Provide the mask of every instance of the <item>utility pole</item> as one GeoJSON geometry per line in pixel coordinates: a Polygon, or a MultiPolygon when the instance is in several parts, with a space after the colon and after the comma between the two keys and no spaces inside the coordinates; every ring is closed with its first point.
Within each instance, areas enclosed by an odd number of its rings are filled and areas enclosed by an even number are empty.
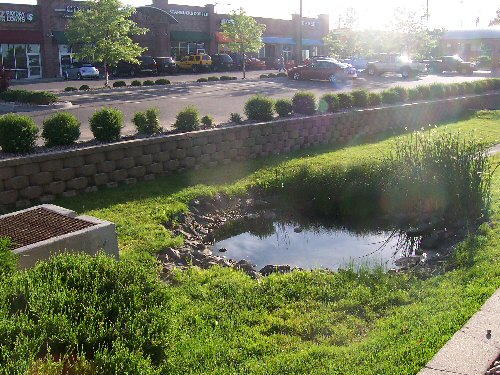
{"type": "Polygon", "coordinates": [[[426,3],[426,25],[428,31],[429,28],[429,0],[427,0],[426,3]]]}
{"type": "Polygon", "coordinates": [[[302,10],[302,0],[300,0],[299,19],[299,32],[297,44],[298,48],[298,64],[300,65],[302,62],[302,19],[303,15],[302,10]]]}

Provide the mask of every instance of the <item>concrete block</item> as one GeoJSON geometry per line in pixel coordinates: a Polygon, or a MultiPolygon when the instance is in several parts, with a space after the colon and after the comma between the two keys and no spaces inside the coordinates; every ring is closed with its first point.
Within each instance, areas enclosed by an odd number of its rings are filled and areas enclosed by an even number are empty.
{"type": "Polygon", "coordinates": [[[29,180],[31,185],[46,185],[53,181],[53,174],[50,172],[40,172],[31,176],[30,176],[29,180]]]}
{"type": "Polygon", "coordinates": [[[106,159],[104,152],[97,152],[91,154],[85,155],[85,164],[99,164],[105,161],[106,159]]]}
{"type": "Polygon", "coordinates": [[[66,185],[65,182],[61,181],[54,181],[45,187],[45,192],[46,192],[52,195],[57,195],[62,193],[66,189],[66,185]]]}
{"type": "Polygon", "coordinates": [[[119,169],[112,172],[111,172],[110,176],[112,181],[119,182],[124,180],[128,177],[128,173],[127,170],[123,169],[119,169]]]}
{"type": "Polygon", "coordinates": [[[40,170],[44,172],[51,172],[59,170],[63,168],[63,159],[56,159],[58,160],[53,160],[45,161],[40,163],[40,170]]]}
{"type": "Polygon", "coordinates": [[[85,164],[87,165],[83,165],[77,168],[76,172],[77,176],[82,177],[87,177],[95,175],[97,173],[97,169],[95,164],[85,164]]]}
{"type": "Polygon", "coordinates": [[[65,168],[74,168],[79,167],[85,164],[85,158],[82,156],[73,156],[75,157],[71,157],[65,158],[63,163],[65,168]]]}
{"type": "Polygon", "coordinates": [[[125,153],[123,149],[113,149],[115,150],[107,151],[106,154],[106,160],[110,160],[115,161],[122,159],[125,157],[125,153]]]}
{"type": "Polygon", "coordinates": [[[97,171],[100,173],[109,173],[115,170],[116,168],[116,162],[111,160],[106,160],[97,165],[97,171]]]}
{"type": "Polygon", "coordinates": [[[18,190],[20,190],[26,188],[29,184],[29,178],[26,176],[16,176],[6,180],[4,184],[7,189],[18,190]]]}
{"type": "Polygon", "coordinates": [[[118,187],[118,183],[114,181],[111,181],[107,183],[106,186],[108,188],[114,188],[118,187]]]}
{"type": "Polygon", "coordinates": [[[1,191],[0,194],[0,205],[11,205],[15,203],[17,201],[19,194],[17,190],[8,190],[6,191],[1,191]]]}
{"type": "Polygon", "coordinates": [[[95,186],[105,185],[108,181],[109,179],[108,174],[104,173],[97,173],[93,178],[93,184],[97,185],[95,186]]]}
{"type": "Polygon", "coordinates": [[[147,166],[151,164],[153,159],[152,156],[153,155],[140,155],[135,158],[137,166],[138,165],[147,166]]]}
{"type": "Polygon", "coordinates": [[[72,168],[63,168],[63,169],[56,171],[54,171],[54,179],[57,180],[66,181],[74,178],[75,176],[75,170],[72,168]]]}
{"type": "Polygon", "coordinates": [[[4,167],[0,168],[0,179],[8,179],[14,177],[16,174],[15,168],[13,167],[4,167]]]}
{"type": "Polygon", "coordinates": [[[156,144],[144,145],[143,148],[143,153],[153,155],[158,153],[161,152],[161,147],[159,143],[154,143],[156,144]]]}
{"type": "Polygon", "coordinates": [[[19,165],[15,168],[17,177],[18,176],[29,176],[37,173],[40,172],[40,167],[38,163],[32,163],[28,162],[28,163],[20,165],[19,165]]]}
{"type": "Polygon", "coordinates": [[[129,170],[128,174],[133,177],[135,178],[139,178],[144,176],[146,173],[146,168],[143,166],[137,166],[129,170]]]}
{"type": "Polygon", "coordinates": [[[64,198],[71,198],[76,196],[77,194],[76,190],[69,190],[65,191],[60,195],[64,198]]]}
{"type": "Polygon", "coordinates": [[[66,182],[66,185],[68,189],[81,190],[87,187],[88,183],[88,181],[87,177],[78,177],[80,178],[75,178],[70,180],[66,182]]]}
{"type": "Polygon", "coordinates": [[[20,196],[29,200],[37,199],[41,196],[43,192],[43,188],[40,186],[30,186],[20,191],[20,196]]]}
{"type": "Polygon", "coordinates": [[[126,157],[124,158],[116,161],[116,164],[117,168],[122,169],[129,169],[135,166],[135,161],[134,157],[126,157]]]}

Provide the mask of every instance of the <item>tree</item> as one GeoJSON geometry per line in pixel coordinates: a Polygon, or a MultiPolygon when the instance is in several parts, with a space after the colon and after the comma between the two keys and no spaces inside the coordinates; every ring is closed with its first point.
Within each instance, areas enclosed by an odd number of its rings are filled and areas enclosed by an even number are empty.
{"type": "Polygon", "coordinates": [[[327,48],[331,56],[338,58],[345,58],[355,56],[366,53],[360,42],[360,32],[353,31],[349,30],[343,30],[341,31],[331,31],[328,35],[323,38],[324,44],[327,48]]]}
{"type": "Polygon", "coordinates": [[[121,60],[138,63],[137,58],[147,49],[132,41],[131,36],[145,34],[149,29],[139,27],[130,18],[135,11],[134,7],[126,6],[119,0],[89,0],[85,5],[87,9],[75,13],[75,17],[70,20],[66,31],[69,42],[76,49],[75,56],[81,59],[102,62],[105,68],[106,86],[108,85],[109,79],[108,66],[115,66],[121,60]]]}
{"type": "Polygon", "coordinates": [[[243,9],[241,8],[237,11],[232,11],[230,15],[231,22],[226,23],[221,26],[224,37],[230,40],[229,47],[231,51],[239,53],[243,55],[243,79],[245,79],[245,54],[249,52],[254,53],[258,53],[263,46],[262,38],[262,34],[266,27],[265,25],[259,24],[251,17],[246,15],[243,9]]]}
{"type": "Polygon", "coordinates": [[[490,21],[489,26],[498,25],[500,25],[500,7],[499,7],[496,12],[496,17],[492,20],[490,21]]]}

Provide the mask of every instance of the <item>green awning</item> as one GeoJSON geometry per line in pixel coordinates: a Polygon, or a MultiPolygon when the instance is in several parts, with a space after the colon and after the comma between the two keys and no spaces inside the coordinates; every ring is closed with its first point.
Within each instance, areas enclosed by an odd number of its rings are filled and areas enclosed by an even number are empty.
{"type": "Polygon", "coordinates": [[[211,42],[211,35],[205,32],[187,31],[171,31],[170,34],[170,40],[173,41],[199,42],[211,42]]]}
{"type": "Polygon", "coordinates": [[[66,35],[64,31],[54,31],[53,30],[52,35],[57,44],[68,45],[69,43],[69,42],[66,35]]]}

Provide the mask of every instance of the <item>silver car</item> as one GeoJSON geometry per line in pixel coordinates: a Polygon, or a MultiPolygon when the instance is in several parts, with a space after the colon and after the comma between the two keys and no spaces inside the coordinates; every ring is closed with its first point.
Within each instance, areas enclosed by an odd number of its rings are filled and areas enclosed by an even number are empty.
{"type": "Polygon", "coordinates": [[[73,62],[72,64],[64,68],[63,69],[63,77],[65,80],[70,79],[76,79],[80,80],[85,79],[99,79],[99,71],[93,64],[89,63],[73,62]]]}

